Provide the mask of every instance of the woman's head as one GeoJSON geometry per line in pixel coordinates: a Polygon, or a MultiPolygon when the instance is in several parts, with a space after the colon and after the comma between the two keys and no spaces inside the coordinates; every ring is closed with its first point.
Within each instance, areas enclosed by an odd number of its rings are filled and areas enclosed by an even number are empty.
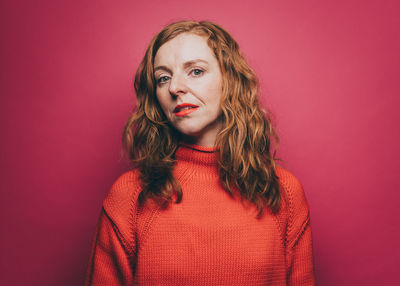
{"type": "Polygon", "coordinates": [[[158,199],[163,203],[171,201],[173,192],[177,197],[177,204],[181,200],[182,192],[179,184],[172,172],[175,161],[175,153],[181,141],[207,146],[214,145],[219,147],[219,168],[221,183],[231,195],[236,187],[242,196],[256,205],[261,215],[266,203],[273,211],[278,211],[280,199],[279,186],[275,171],[274,151],[270,147],[271,139],[278,141],[269,116],[260,105],[258,99],[258,79],[243,57],[235,40],[221,27],[211,22],[181,21],[171,24],[164,28],[152,39],[138,68],[135,79],[135,88],[137,99],[136,109],[132,113],[125,126],[123,137],[123,144],[133,162],[139,169],[143,188],[138,201],[143,201],[149,196],[158,199]]]}
{"type": "MultiPolygon", "coordinates": [[[[206,136],[215,138],[219,131],[227,132],[241,114],[251,116],[252,112],[258,105],[257,96],[257,80],[255,75],[241,55],[238,44],[222,27],[210,22],[181,21],[170,24],[158,33],[150,43],[145,56],[137,72],[135,80],[135,86],[138,102],[138,110],[142,109],[151,122],[162,125],[169,123],[182,134],[193,137],[206,136]],[[191,103],[197,106],[201,103],[201,98],[195,102],[196,91],[190,89],[193,85],[199,86],[207,93],[207,87],[213,88],[211,100],[204,103],[209,109],[202,110],[202,105],[194,112],[185,116],[177,117],[168,108],[181,103],[191,103]],[[210,70],[194,71],[198,76],[195,80],[186,73],[186,77],[183,76],[182,64],[188,61],[207,57],[211,62],[210,70]],[[203,124],[194,126],[197,121],[190,119],[202,111],[209,114],[209,118],[203,120],[203,124]],[[214,79],[214,87],[204,80],[202,72],[214,79]],[[157,66],[167,66],[168,70],[156,70],[157,66]],[[215,90],[218,83],[220,86],[219,90],[215,90]],[[216,110],[218,110],[218,118],[216,118],[216,110]],[[170,101],[167,108],[166,100],[170,101]],[[160,79],[161,74],[166,76],[160,79]],[[184,96],[185,91],[189,96],[184,96]],[[170,70],[174,66],[174,71],[170,70]]],[[[203,140],[199,138],[193,142],[210,142],[210,140],[203,140]]],[[[244,123],[252,118],[244,118],[240,121],[244,123]]],[[[201,68],[205,68],[205,65],[197,64],[201,68]]],[[[192,65],[190,72],[197,65],[192,65]]]]}

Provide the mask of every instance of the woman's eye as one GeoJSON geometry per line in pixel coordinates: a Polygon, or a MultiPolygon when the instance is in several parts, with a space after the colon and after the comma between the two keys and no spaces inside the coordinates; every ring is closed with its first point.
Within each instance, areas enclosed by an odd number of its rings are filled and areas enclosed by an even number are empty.
{"type": "Polygon", "coordinates": [[[195,76],[199,76],[199,75],[203,74],[204,71],[200,69],[193,69],[192,72],[195,76]]]}
{"type": "Polygon", "coordinates": [[[161,77],[156,81],[161,84],[166,82],[167,81],[169,77],[167,76],[163,76],[161,77]]]}

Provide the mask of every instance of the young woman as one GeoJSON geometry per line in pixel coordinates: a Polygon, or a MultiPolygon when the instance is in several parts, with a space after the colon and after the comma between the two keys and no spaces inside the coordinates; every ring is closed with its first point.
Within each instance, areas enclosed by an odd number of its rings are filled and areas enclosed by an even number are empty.
{"type": "Polygon", "coordinates": [[[122,175],[113,185],[103,204],[94,239],[86,279],[87,285],[314,285],[314,273],[309,208],[302,188],[298,180],[288,171],[276,166],[270,140],[277,139],[268,115],[258,103],[258,83],[255,75],[242,56],[237,43],[223,28],[211,22],[179,21],[166,27],[153,38],[138,69],[135,80],[137,106],[127,122],[123,136],[124,145],[135,165],[134,169],[122,175]]]}

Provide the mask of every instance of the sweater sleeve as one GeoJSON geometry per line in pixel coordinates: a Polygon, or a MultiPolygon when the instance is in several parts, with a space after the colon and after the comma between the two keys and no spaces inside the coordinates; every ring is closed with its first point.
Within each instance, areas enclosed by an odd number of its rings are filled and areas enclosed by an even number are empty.
{"type": "Polygon", "coordinates": [[[92,244],[89,261],[86,274],[85,286],[94,285],[111,285],[120,286],[133,284],[135,268],[135,230],[134,217],[136,208],[135,205],[135,194],[138,188],[132,172],[127,172],[118,179],[113,185],[108,195],[104,201],[103,206],[97,224],[92,244]]]}
{"type": "Polygon", "coordinates": [[[313,257],[312,236],[310,221],[309,208],[302,186],[296,177],[286,170],[278,172],[282,185],[286,192],[288,201],[288,222],[286,242],[287,248],[286,252],[287,270],[287,275],[288,285],[292,286],[297,285],[305,286],[310,285],[315,285],[315,281],[313,257]]]}
{"type": "Polygon", "coordinates": [[[86,278],[85,285],[131,285],[133,280],[131,267],[129,259],[129,255],[126,250],[121,241],[120,233],[103,208],[100,215],[93,240],[86,278]]]}

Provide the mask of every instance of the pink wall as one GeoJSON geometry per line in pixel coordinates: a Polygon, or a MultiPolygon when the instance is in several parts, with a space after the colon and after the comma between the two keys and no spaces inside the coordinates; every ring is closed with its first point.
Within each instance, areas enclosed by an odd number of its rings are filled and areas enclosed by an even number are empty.
{"type": "Polygon", "coordinates": [[[0,168],[1,212],[1,285],[79,285],[83,283],[90,244],[102,201],[113,181],[127,168],[127,164],[120,160],[120,136],[123,125],[133,105],[132,78],[151,36],[168,22],[185,18],[208,19],[223,25],[237,39],[250,63],[261,78],[263,98],[275,115],[281,139],[280,156],[286,160],[286,165],[303,183],[311,207],[317,281],[319,285],[395,285],[399,268],[394,264],[400,257],[397,243],[400,239],[398,215],[400,185],[397,174],[400,170],[398,114],[400,83],[399,1],[247,1],[180,1],[58,1],[9,1],[1,1],[1,102],[1,164],[0,168]]]}

